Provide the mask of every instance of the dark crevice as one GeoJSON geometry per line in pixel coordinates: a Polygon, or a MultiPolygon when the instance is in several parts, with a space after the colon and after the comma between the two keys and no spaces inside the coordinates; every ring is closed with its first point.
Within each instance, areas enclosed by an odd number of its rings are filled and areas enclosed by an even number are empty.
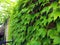
{"type": "Polygon", "coordinates": [[[51,29],[56,27],[56,22],[53,21],[49,23],[46,27],[46,29],[51,29]]]}
{"type": "Polygon", "coordinates": [[[22,41],[20,45],[25,45],[27,41],[26,38],[23,42],[22,41]]]}
{"type": "Polygon", "coordinates": [[[39,0],[32,0],[32,3],[35,3],[39,0]]]}
{"type": "Polygon", "coordinates": [[[35,18],[32,22],[32,19],[29,23],[29,26],[33,26],[35,22],[35,18]]]}
{"type": "Polygon", "coordinates": [[[42,3],[39,4],[34,6],[36,7],[33,8],[33,11],[30,11],[29,14],[35,14],[41,10],[41,7],[40,7],[42,3]]]}
{"type": "Polygon", "coordinates": [[[60,0],[49,0],[50,3],[57,2],[60,0]]]}
{"type": "Polygon", "coordinates": [[[53,12],[53,8],[50,8],[49,12],[47,13],[49,14],[53,12]]]}

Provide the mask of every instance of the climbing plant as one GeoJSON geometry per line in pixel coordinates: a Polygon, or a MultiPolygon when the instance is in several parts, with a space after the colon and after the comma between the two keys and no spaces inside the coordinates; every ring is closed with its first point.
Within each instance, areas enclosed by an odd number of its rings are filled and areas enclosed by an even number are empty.
{"type": "Polygon", "coordinates": [[[18,4],[14,7],[13,12],[10,16],[9,23],[9,39],[12,39],[13,41],[14,42],[9,44],[12,45],[60,45],[60,0],[26,0],[22,1],[24,0],[20,0],[16,3],[18,4]]]}

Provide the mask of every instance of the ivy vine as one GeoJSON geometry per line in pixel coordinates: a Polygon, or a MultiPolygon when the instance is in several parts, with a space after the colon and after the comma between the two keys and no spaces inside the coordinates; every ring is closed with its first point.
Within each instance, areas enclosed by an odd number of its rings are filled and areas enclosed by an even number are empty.
{"type": "Polygon", "coordinates": [[[60,0],[26,0],[22,1],[24,0],[19,0],[17,4],[17,7],[16,5],[13,11],[13,14],[10,15],[9,30],[10,30],[9,33],[10,33],[9,38],[13,39],[12,38],[12,36],[14,40],[13,44],[10,45],[60,45],[60,4],[59,6],[60,2],[59,4],[60,0]]]}

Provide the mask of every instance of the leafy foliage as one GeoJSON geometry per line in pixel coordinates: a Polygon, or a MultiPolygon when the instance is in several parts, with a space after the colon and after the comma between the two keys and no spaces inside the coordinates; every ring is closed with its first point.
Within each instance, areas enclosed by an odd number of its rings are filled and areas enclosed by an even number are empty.
{"type": "Polygon", "coordinates": [[[19,0],[17,4],[14,8],[13,12],[10,16],[9,29],[9,39],[12,39],[13,36],[14,42],[10,44],[12,45],[56,45],[56,44],[60,45],[60,40],[59,42],[60,38],[60,25],[59,27],[60,23],[59,24],[60,20],[59,22],[60,18],[60,4],[59,6],[60,2],[59,4],[60,1],[58,0],[43,0],[45,1],[41,0],[26,0],[22,1],[24,0],[19,0]]]}

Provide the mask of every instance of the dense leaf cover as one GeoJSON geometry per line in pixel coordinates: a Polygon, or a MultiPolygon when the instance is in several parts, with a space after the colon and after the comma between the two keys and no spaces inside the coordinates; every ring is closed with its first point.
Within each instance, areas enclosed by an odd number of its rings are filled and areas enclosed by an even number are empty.
{"type": "Polygon", "coordinates": [[[12,14],[10,15],[9,28],[9,32],[10,36],[9,34],[9,39],[13,39],[12,38],[14,39],[13,43],[10,44],[13,45],[60,45],[60,0],[26,0],[22,1],[24,0],[19,0],[17,5],[15,7],[12,14]]]}

